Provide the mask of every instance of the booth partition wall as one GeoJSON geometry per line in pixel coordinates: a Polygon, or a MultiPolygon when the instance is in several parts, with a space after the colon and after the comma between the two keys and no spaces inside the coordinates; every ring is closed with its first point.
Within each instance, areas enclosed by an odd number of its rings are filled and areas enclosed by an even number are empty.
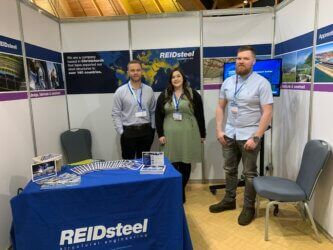
{"type": "MultiPolygon", "coordinates": [[[[1,147],[0,222],[0,248],[8,248],[11,217],[9,200],[16,195],[17,188],[24,187],[31,177],[30,166],[32,157],[46,153],[61,153],[60,134],[70,128],[86,128],[91,131],[93,140],[93,154],[95,158],[108,160],[120,158],[119,137],[114,130],[111,115],[114,91],[127,81],[126,66],[131,58],[142,60],[144,67],[144,81],[152,86],[157,96],[165,87],[169,69],[179,64],[188,76],[191,86],[197,89],[203,97],[207,130],[207,137],[203,150],[204,162],[195,166],[191,174],[192,181],[218,181],[224,179],[223,162],[221,147],[215,137],[215,109],[220,89],[223,63],[234,60],[238,46],[250,44],[256,48],[259,58],[283,58],[283,82],[280,97],[274,98],[274,113],[272,129],[266,133],[265,164],[272,163],[274,175],[295,179],[299,169],[299,160],[305,144],[309,139],[323,139],[333,144],[332,115],[329,107],[333,105],[333,17],[330,12],[333,6],[331,0],[287,0],[275,8],[261,8],[249,10],[222,10],[159,15],[61,20],[40,12],[26,1],[0,0],[0,85],[1,147]]],[[[333,237],[333,167],[331,161],[319,181],[317,190],[312,200],[311,207],[315,219],[322,228],[333,237]]],[[[158,144],[156,139],[152,148],[158,151],[158,144]]]]}

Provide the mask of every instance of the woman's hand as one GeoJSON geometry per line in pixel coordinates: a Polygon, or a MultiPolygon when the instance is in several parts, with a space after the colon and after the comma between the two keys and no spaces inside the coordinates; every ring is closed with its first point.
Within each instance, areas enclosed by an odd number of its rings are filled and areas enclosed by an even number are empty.
{"type": "Polygon", "coordinates": [[[166,139],[165,136],[161,136],[163,137],[159,137],[159,141],[161,145],[164,145],[166,143],[166,139]]]}

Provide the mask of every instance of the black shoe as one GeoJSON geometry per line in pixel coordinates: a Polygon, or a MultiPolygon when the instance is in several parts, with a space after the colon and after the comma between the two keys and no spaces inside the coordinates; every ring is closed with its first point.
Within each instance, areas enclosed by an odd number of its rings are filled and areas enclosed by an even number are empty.
{"type": "Polygon", "coordinates": [[[212,213],[217,213],[228,210],[234,210],[236,207],[236,202],[235,200],[230,202],[225,202],[227,201],[223,200],[222,201],[216,204],[212,205],[209,207],[209,211],[212,213]]]}
{"type": "Polygon", "coordinates": [[[254,218],[255,213],[255,209],[253,208],[248,207],[244,207],[241,213],[238,218],[238,224],[244,226],[250,224],[251,222],[254,218]]]}

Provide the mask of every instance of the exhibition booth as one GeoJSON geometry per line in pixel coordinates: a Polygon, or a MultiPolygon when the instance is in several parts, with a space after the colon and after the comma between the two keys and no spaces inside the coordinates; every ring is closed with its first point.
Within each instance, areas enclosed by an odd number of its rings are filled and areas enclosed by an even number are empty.
{"type": "MultiPolygon", "coordinates": [[[[109,17],[58,19],[38,9],[27,1],[16,1],[0,0],[0,76],[1,156],[0,171],[1,175],[0,192],[0,249],[10,246],[10,230],[12,219],[10,200],[15,197],[18,188],[25,187],[31,178],[31,158],[48,153],[61,153],[60,134],[68,129],[85,128],[91,130],[93,157],[97,159],[116,160],[121,158],[119,136],[114,129],[111,112],[115,90],[127,81],[127,63],[132,59],[139,59],[143,64],[145,83],[153,87],[156,96],[165,89],[170,68],[180,65],[187,76],[191,86],[199,91],[203,99],[207,133],[207,137],[202,150],[204,161],[194,166],[191,175],[192,182],[218,182],[224,179],[223,160],[220,143],[216,140],[215,127],[215,110],[218,100],[223,64],[235,60],[237,48],[241,45],[251,45],[257,50],[257,59],[282,58],[282,82],[279,96],[274,97],[272,129],[265,134],[265,164],[272,175],[293,179],[297,178],[303,147],[309,139],[322,139],[333,145],[332,117],[330,107],[333,103],[333,21],[331,0],[286,0],[275,8],[234,9],[152,15],[136,15],[125,17],[109,17]]],[[[310,206],[316,223],[333,238],[333,163],[331,159],[320,179],[310,206]]],[[[159,150],[156,137],[152,149],[159,150]]],[[[177,214],[178,218],[182,219],[183,214],[177,214]]]]}

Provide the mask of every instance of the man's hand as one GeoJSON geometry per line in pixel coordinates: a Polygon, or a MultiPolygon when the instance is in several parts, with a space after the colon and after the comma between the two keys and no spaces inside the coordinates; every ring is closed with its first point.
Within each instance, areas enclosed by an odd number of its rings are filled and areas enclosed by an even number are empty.
{"type": "Polygon", "coordinates": [[[248,139],[244,146],[244,149],[247,150],[253,150],[257,147],[258,143],[254,142],[253,138],[252,137],[248,139]]]}
{"type": "Polygon", "coordinates": [[[161,145],[164,145],[166,142],[166,140],[165,136],[163,136],[159,138],[159,141],[161,145]]]}
{"type": "Polygon", "coordinates": [[[227,143],[224,137],[225,134],[223,133],[225,132],[219,131],[217,133],[217,139],[222,145],[226,145],[227,143]]]}

